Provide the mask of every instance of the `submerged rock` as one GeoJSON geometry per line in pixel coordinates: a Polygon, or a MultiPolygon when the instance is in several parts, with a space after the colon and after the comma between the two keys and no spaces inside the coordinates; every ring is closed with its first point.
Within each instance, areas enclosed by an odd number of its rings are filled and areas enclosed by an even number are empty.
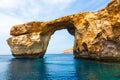
{"type": "Polygon", "coordinates": [[[45,53],[47,47],[51,36],[55,31],[62,29],[67,29],[69,33],[75,37],[73,51],[76,58],[82,58],[99,60],[104,61],[120,61],[120,0],[111,0],[111,2],[103,9],[96,12],[87,12],[75,14],[59,18],[58,19],[45,22],[31,22],[14,26],[12,28],[10,32],[10,34],[13,36],[7,40],[8,43],[11,49],[12,53],[15,57],[20,58],[27,57],[25,58],[33,57],[31,58],[39,57],[43,57],[45,53]]]}

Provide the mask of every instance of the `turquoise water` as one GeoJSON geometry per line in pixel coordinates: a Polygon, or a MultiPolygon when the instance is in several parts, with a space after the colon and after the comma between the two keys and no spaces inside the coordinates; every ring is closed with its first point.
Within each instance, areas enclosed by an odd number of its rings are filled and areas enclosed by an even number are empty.
{"type": "Polygon", "coordinates": [[[74,59],[72,54],[47,54],[49,55],[44,55],[46,56],[42,59],[16,59],[11,56],[0,56],[0,80],[120,80],[120,63],[113,63],[99,62],[87,60],[79,59],[74,59]]]}

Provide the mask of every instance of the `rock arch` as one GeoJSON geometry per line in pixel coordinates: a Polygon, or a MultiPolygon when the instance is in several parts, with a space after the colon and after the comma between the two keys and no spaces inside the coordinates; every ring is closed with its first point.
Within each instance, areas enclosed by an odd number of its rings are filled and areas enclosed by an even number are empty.
{"type": "Polygon", "coordinates": [[[75,14],[59,18],[51,21],[43,22],[31,22],[23,24],[13,26],[11,29],[10,34],[13,36],[7,40],[8,43],[14,56],[18,58],[34,58],[43,57],[45,53],[47,47],[51,36],[56,31],[62,29],[67,29],[69,33],[75,37],[74,44],[74,49],[73,47],[74,54],[76,58],[81,58],[92,59],[110,61],[120,61],[120,33],[119,35],[120,29],[120,1],[118,0],[111,0],[111,2],[103,9],[96,12],[87,12],[75,14]]]}
{"type": "Polygon", "coordinates": [[[75,35],[75,27],[72,21],[67,17],[62,17],[62,18],[51,21],[45,22],[31,22],[20,25],[17,25],[12,28],[11,27],[11,32],[9,33],[15,37],[13,37],[9,38],[8,40],[8,44],[10,45],[12,53],[14,54],[12,55],[18,58],[32,58],[43,57],[46,51],[51,35],[53,35],[55,31],[63,29],[67,29],[68,31],[71,35],[75,35]]]}

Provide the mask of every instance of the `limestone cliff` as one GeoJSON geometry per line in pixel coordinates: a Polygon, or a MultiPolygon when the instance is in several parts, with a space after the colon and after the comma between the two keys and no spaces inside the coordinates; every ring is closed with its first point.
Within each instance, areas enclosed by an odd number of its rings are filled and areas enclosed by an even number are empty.
{"type": "Polygon", "coordinates": [[[45,53],[47,47],[51,36],[56,30],[65,29],[67,29],[69,33],[75,37],[73,51],[76,58],[81,58],[92,59],[108,61],[120,61],[120,17],[120,0],[111,0],[111,2],[103,9],[96,12],[87,12],[75,14],[59,18],[55,20],[44,22],[31,22],[23,24],[13,26],[11,29],[10,34],[13,36],[7,40],[8,43],[11,49],[12,53],[15,57],[20,58],[27,57],[25,58],[33,57],[31,58],[39,57],[43,57],[45,53]]]}
{"type": "Polygon", "coordinates": [[[67,48],[69,49],[65,49],[62,53],[68,54],[73,53],[73,48],[67,48]]]}

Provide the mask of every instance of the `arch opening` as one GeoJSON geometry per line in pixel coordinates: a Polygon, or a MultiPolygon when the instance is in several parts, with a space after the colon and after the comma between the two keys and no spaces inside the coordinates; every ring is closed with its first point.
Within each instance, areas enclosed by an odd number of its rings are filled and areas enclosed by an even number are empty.
{"type": "MultiPolygon", "coordinates": [[[[51,35],[51,39],[50,40],[46,51],[46,54],[60,54],[60,53],[64,53],[64,50],[69,49],[69,48],[73,48],[73,44],[74,44],[74,36],[68,33],[70,33],[70,31],[68,31],[67,29],[58,30],[54,32],[54,34],[53,35],[51,35]]],[[[72,31],[71,32],[72,32],[72,31]]]]}

